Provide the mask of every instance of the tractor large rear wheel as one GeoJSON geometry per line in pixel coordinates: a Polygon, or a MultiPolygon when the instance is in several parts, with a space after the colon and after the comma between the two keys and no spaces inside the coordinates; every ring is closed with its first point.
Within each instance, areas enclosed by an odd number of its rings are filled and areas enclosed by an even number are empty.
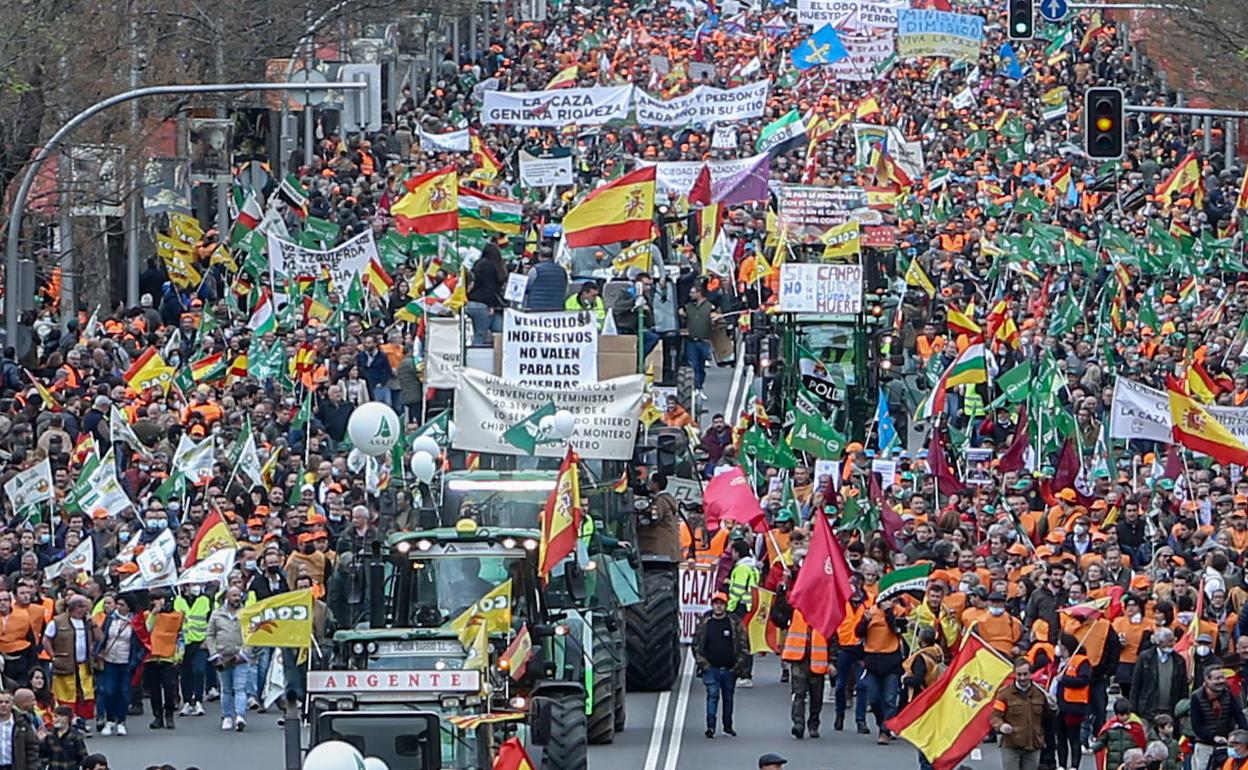
{"type": "Polygon", "coordinates": [[[669,690],[676,680],[680,661],[680,619],[676,572],[672,570],[646,570],[643,574],[644,601],[626,608],[627,688],[634,691],[654,691],[669,690]]]}
{"type": "Polygon", "coordinates": [[[547,695],[551,702],[551,736],[543,751],[541,763],[543,770],[588,770],[587,716],[584,709],[584,700],[577,691],[547,695]]]}

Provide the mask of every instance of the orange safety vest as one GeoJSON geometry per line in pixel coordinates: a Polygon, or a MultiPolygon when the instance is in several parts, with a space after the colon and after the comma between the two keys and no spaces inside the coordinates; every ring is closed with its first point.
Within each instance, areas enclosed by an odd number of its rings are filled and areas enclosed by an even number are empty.
{"type": "Polygon", "coordinates": [[[77,391],[81,385],[80,375],[73,366],[67,363],[62,366],[59,371],[63,371],[67,374],[64,381],[53,386],[51,390],[55,391],[64,389],[77,391]]]}
{"type": "Polygon", "coordinates": [[[31,624],[29,614],[18,610],[13,610],[6,616],[0,616],[0,652],[7,654],[15,654],[27,649],[31,646],[31,624]]]}
{"type": "MultiPolygon", "coordinates": [[[[1086,684],[1080,687],[1071,686],[1066,684],[1066,679],[1064,678],[1059,685],[1061,692],[1061,699],[1067,703],[1084,705],[1089,704],[1090,686],[1086,684]]],[[[1071,657],[1063,673],[1063,677],[1076,677],[1079,669],[1084,663],[1090,663],[1088,656],[1081,653],[1071,657]]]]}
{"type": "Polygon", "coordinates": [[[796,662],[809,658],[811,674],[825,674],[828,670],[828,648],[826,640],[819,631],[810,627],[800,612],[795,610],[784,643],[781,660],[796,662]]]}
{"type": "Polygon", "coordinates": [[[764,534],[763,539],[766,545],[769,564],[776,564],[781,558],[781,554],[790,554],[790,534],[782,531],[778,528],[773,528],[764,534]]]}
{"type": "Polygon", "coordinates": [[[865,602],[856,608],[852,604],[847,602],[846,609],[846,615],[837,629],[837,640],[839,645],[843,647],[856,646],[863,643],[856,633],[856,628],[866,610],[867,606],[865,602]]]}
{"type": "Polygon", "coordinates": [[[1098,619],[1088,624],[1081,622],[1068,615],[1063,617],[1060,630],[1083,642],[1083,648],[1094,667],[1098,665],[1103,657],[1106,641],[1111,629],[1109,621],[1104,619],[1098,619]]]}
{"type": "Polygon", "coordinates": [[[888,654],[900,650],[900,638],[888,626],[883,611],[877,611],[873,610],[869,618],[864,643],[864,653],[888,654]]]}
{"type": "Polygon", "coordinates": [[[1021,637],[1022,631],[1021,621],[1008,613],[995,617],[987,613],[985,617],[977,622],[976,627],[979,634],[988,644],[1008,658],[1013,658],[1013,648],[1021,637]]]}
{"type": "Polygon", "coordinates": [[[1129,617],[1123,616],[1113,620],[1113,628],[1120,638],[1122,645],[1122,649],[1119,662],[1132,664],[1137,662],[1141,644],[1145,633],[1151,633],[1154,629],[1154,622],[1148,618],[1143,619],[1140,623],[1131,623],[1129,617]]]}
{"type": "Polygon", "coordinates": [[[178,635],[183,621],[183,612],[158,612],[150,633],[151,651],[153,656],[163,658],[173,657],[176,651],[178,635]]]}

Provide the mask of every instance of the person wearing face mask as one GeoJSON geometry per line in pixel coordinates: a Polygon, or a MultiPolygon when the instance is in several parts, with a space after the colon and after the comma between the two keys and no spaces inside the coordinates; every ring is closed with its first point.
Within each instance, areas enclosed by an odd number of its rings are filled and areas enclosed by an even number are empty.
{"type": "Polygon", "coordinates": [[[1070,634],[1061,633],[1056,650],[1058,661],[1058,677],[1056,685],[1058,716],[1056,722],[1056,742],[1058,767],[1078,769],[1082,755],[1082,726],[1090,712],[1092,676],[1093,665],[1077,639],[1070,634]]]}
{"type": "MultiPolygon", "coordinates": [[[[263,571],[251,580],[248,593],[261,600],[289,591],[292,584],[282,568],[282,554],[275,545],[265,550],[262,559],[263,571]]],[[[248,687],[249,707],[254,702],[259,705],[259,709],[263,714],[265,709],[259,700],[274,648],[261,647],[255,649],[254,654],[249,656],[255,664],[248,687]]]]}
{"type": "Polygon", "coordinates": [[[1245,770],[1248,766],[1248,730],[1239,729],[1231,732],[1227,739],[1227,757],[1220,770],[1245,770]]]}
{"type": "Polygon", "coordinates": [[[1202,632],[1197,636],[1193,651],[1194,655],[1193,682],[1204,681],[1204,672],[1211,667],[1223,667],[1224,663],[1220,656],[1214,654],[1214,643],[1213,638],[1209,633],[1202,632]]]}
{"type": "Polygon", "coordinates": [[[1034,685],[1031,680],[1032,665],[1023,657],[1014,660],[1014,673],[1013,682],[1005,685],[998,690],[992,704],[990,724],[998,734],[1003,770],[1034,770],[1038,765],[1042,748],[1045,744],[1044,721],[1055,713],[1054,705],[1040,687],[1034,685]]]}
{"type": "Polygon", "coordinates": [[[1072,532],[1068,534],[1062,544],[1062,551],[1080,557],[1092,550],[1091,521],[1087,515],[1080,515],[1076,520],[1072,532]]]}
{"type": "MultiPolygon", "coordinates": [[[[1181,770],[1183,765],[1182,754],[1177,742],[1171,738],[1167,741],[1164,735],[1165,730],[1173,726],[1160,723],[1154,727],[1158,736],[1149,742],[1144,752],[1145,760],[1145,770],[1181,770]]],[[[1163,718],[1169,720],[1168,716],[1163,718]]]]}
{"type": "Polygon", "coordinates": [[[987,643],[1007,658],[1013,658],[1019,653],[1018,646],[1022,636],[1022,624],[1020,620],[1006,612],[1006,595],[1000,592],[994,592],[988,595],[987,617],[975,623],[974,629],[987,643]]]}
{"type": "Polygon", "coordinates": [[[1129,698],[1133,712],[1152,722],[1160,713],[1173,716],[1177,703],[1190,693],[1185,662],[1174,653],[1175,637],[1174,632],[1165,626],[1153,631],[1152,641],[1155,646],[1140,653],[1132,677],[1129,698]]]}
{"type": "Polygon", "coordinates": [[[1227,745],[1227,736],[1233,729],[1248,730],[1248,720],[1238,699],[1233,696],[1228,686],[1225,670],[1221,666],[1208,668],[1204,671],[1203,684],[1191,694],[1190,711],[1191,729],[1195,742],[1191,766],[1194,770],[1207,767],[1214,752],[1218,747],[1227,745]]]}
{"type": "Polygon", "coordinates": [[[1151,645],[1153,632],[1155,628],[1152,619],[1144,616],[1142,599],[1134,594],[1124,596],[1122,602],[1124,613],[1112,622],[1113,632],[1117,634],[1121,647],[1115,680],[1119,685],[1123,696],[1129,698],[1132,674],[1142,650],[1151,645]]]}
{"type": "Polygon", "coordinates": [[[871,733],[866,721],[867,705],[865,682],[861,676],[864,651],[864,637],[857,630],[869,604],[868,598],[862,587],[860,576],[855,575],[850,577],[852,589],[845,616],[837,630],[836,658],[834,668],[836,672],[834,701],[836,711],[834,729],[840,732],[844,727],[849,691],[853,689],[857,733],[865,735],[871,733]]]}
{"type": "Polygon", "coordinates": [[[212,610],[212,599],[204,592],[201,584],[185,585],[173,601],[173,608],[184,616],[183,632],[185,647],[181,672],[181,690],[183,702],[180,717],[199,716],[205,714],[203,705],[205,686],[209,669],[207,649],[204,644],[209,620],[212,610]]]}

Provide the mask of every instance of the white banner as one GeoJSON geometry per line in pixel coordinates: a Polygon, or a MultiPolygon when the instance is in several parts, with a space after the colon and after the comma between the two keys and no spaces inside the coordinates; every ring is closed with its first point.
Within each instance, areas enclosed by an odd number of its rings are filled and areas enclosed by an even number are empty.
{"type": "Polygon", "coordinates": [[[502,348],[502,378],[508,382],[551,390],[572,388],[597,383],[598,330],[594,313],[579,311],[527,313],[510,309],[505,309],[502,348]]]}
{"type": "Polygon", "coordinates": [[[799,24],[810,24],[817,29],[830,22],[839,29],[855,30],[867,28],[878,29],[895,29],[897,25],[897,14],[900,9],[911,7],[908,0],[826,0],[798,0],[797,17],[799,24]]]}
{"type": "MultiPolygon", "coordinates": [[[[1111,408],[1110,438],[1149,440],[1172,444],[1172,421],[1166,392],[1120,376],[1116,379],[1111,408]]],[[[1208,412],[1240,441],[1248,442],[1248,407],[1205,406],[1208,412]]]]}
{"type": "Polygon", "coordinates": [[[333,285],[338,292],[346,292],[353,277],[360,274],[372,259],[379,257],[371,228],[341,245],[326,251],[312,249],[275,237],[268,237],[271,270],[292,277],[310,277],[319,278],[324,270],[328,271],[333,285]]]}
{"type": "Polygon", "coordinates": [[[636,120],[641,125],[672,127],[691,125],[709,125],[719,122],[731,123],[762,116],[765,110],[770,84],[768,79],[730,89],[722,89],[709,86],[699,86],[686,95],[667,100],[658,99],[638,89],[635,93],[636,120]]]}
{"type": "Polygon", "coordinates": [[[705,564],[688,565],[682,563],[679,567],[680,589],[681,643],[691,643],[698,621],[704,613],[710,610],[711,597],[714,593],[715,565],[705,564]]]}
{"type": "Polygon", "coordinates": [[[5,483],[4,490],[12,505],[14,512],[21,512],[29,506],[52,499],[54,492],[50,461],[46,458],[32,467],[17,473],[5,483]]]}
{"type": "Polygon", "coordinates": [[[175,585],[177,576],[174,555],[176,544],[174,536],[170,529],[166,529],[135,558],[139,571],[136,575],[148,589],[175,585]]]}
{"type": "Polygon", "coordinates": [[[184,585],[217,582],[221,585],[225,584],[227,575],[233,567],[237,553],[235,549],[229,548],[223,548],[214,552],[206,558],[185,569],[177,578],[177,585],[184,585]]]}
{"type": "Polygon", "coordinates": [[[633,86],[574,88],[518,92],[488,91],[484,94],[481,120],[484,125],[506,125],[560,127],[568,125],[600,125],[612,120],[626,120],[630,111],[633,97],[633,86]]]}
{"type": "Polygon", "coordinates": [[[87,536],[78,546],[63,559],[46,567],[44,575],[45,581],[50,581],[59,576],[67,570],[75,570],[91,575],[94,571],[94,556],[93,537],[87,536]]]}
{"type": "Polygon", "coordinates": [[[419,128],[420,149],[425,152],[468,152],[470,148],[470,139],[469,130],[467,128],[443,134],[428,133],[419,128]]]}
{"type": "MultiPolygon", "coordinates": [[[[645,375],[636,375],[606,380],[572,389],[554,391],[511,383],[482,371],[466,368],[460,370],[455,394],[453,420],[458,431],[452,445],[456,449],[518,456],[525,453],[503,440],[503,433],[553,401],[558,409],[564,409],[575,415],[576,423],[570,442],[580,456],[587,459],[627,460],[632,457],[636,434],[639,427],[638,416],[644,397],[645,375]]],[[[535,448],[537,456],[562,457],[566,448],[563,444],[539,445],[535,448]]]]}
{"type": "Polygon", "coordinates": [[[786,263],[781,266],[779,300],[779,312],[851,315],[861,312],[863,289],[862,265],[786,263]]]}
{"type": "Polygon", "coordinates": [[[425,360],[426,387],[442,389],[450,389],[455,387],[457,382],[457,370],[462,364],[461,335],[459,318],[426,316],[427,330],[425,360]]]}
{"type": "Polygon", "coordinates": [[[891,32],[881,34],[847,33],[839,36],[848,54],[847,58],[836,61],[824,66],[823,72],[838,80],[855,82],[872,81],[879,78],[874,69],[894,53],[894,38],[891,32]]]}
{"type": "Polygon", "coordinates": [[[572,159],[570,154],[562,157],[538,158],[521,149],[519,156],[520,181],[522,186],[527,188],[569,185],[573,184],[572,167],[572,159]]]}
{"type": "MultiPolygon", "coordinates": [[[[676,197],[690,193],[704,164],[698,161],[662,162],[652,163],[638,160],[638,166],[656,165],[656,191],[676,197]]],[[[705,163],[710,173],[712,186],[737,174],[759,162],[762,156],[756,155],[747,158],[715,161],[709,161],[705,163]]]]}

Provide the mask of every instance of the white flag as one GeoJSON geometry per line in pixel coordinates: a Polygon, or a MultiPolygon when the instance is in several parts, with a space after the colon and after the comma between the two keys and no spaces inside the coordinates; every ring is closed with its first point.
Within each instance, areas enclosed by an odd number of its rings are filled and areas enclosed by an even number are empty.
{"type": "Polygon", "coordinates": [[[206,558],[197,562],[183,571],[177,578],[177,585],[183,585],[216,582],[223,585],[236,560],[236,550],[231,548],[221,548],[214,552],[206,558]]]}
{"type": "Polygon", "coordinates": [[[50,565],[45,568],[45,579],[50,580],[59,576],[67,570],[76,570],[90,574],[94,572],[94,557],[93,538],[88,536],[70,553],[63,559],[50,565]]]}
{"type": "Polygon", "coordinates": [[[177,578],[175,563],[173,557],[176,546],[175,538],[170,530],[165,529],[154,541],[148,544],[135,560],[144,584],[148,589],[153,588],[173,586],[177,578]]]}
{"type": "Polygon", "coordinates": [[[171,468],[182,472],[190,484],[197,486],[204,484],[212,477],[214,458],[212,438],[208,438],[198,443],[193,441],[184,433],[181,437],[172,462],[171,468]]]}
{"type": "Polygon", "coordinates": [[[90,476],[86,490],[77,501],[79,508],[88,515],[95,516],[98,511],[103,511],[110,516],[115,516],[132,505],[131,501],[115,475],[116,463],[113,450],[110,448],[90,476]]]}
{"type": "Polygon", "coordinates": [[[30,507],[51,499],[53,495],[53,482],[49,458],[45,458],[37,464],[14,475],[4,486],[5,493],[11,502],[15,511],[21,513],[30,507]]]}
{"type": "Polygon", "coordinates": [[[149,450],[140,440],[134,432],[125,414],[118,409],[115,405],[111,405],[108,423],[110,431],[110,444],[124,443],[132,448],[136,452],[142,455],[148,454],[149,450]]]}
{"type": "Polygon", "coordinates": [[[262,471],[263,467],[259,457],[253,433],[248,433],[246,440],[239,455],[236,472],[241,473],[252,482],[252,486],[264,486],[262,471]]]}

